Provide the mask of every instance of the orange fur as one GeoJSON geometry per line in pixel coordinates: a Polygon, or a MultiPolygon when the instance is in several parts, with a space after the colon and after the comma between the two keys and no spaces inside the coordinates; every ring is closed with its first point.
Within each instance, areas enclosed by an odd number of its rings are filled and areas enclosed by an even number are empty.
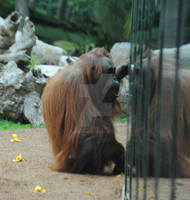
{"type": "MultiPolygon", "coordinates": [[[[125,149],[115,140],[114,129],[111,121],[113,116],[104,117],[101,110],[96,106],[96,99],[94,100],[91,93],[98,97],[99,91],[103,88],[97,88],[99,89],[90,91],[89,86],[95,84],[100,78],[102,74],[102,69],[101,62],[103,57],[106,56],[111,58],[108,52],[103,48],[97,48],[81,56],[77,62],[61,70],[49,80],[43,92],[42,103],[43,101],[43,114],[46,126],[52,146],[56,164],[55,169],[58,171],[62,171],[82,173],[87,167],[86,167],[89,163],[82,167],[85,161],[82,159],[92,159],[87,157],[87,153],[101,157],[101,155],[96,155],[95,149],[91,150],[91,143],[94,144],[95,140],[107,142],[103,139],[110,138],[111,143],[117,143],[119,153],[123,154],[125,149]],[[85,143],[86,137],[93,138],[85,143]],[[82,157],[82,153],[84,153],[84,158],[82,157]]],[[[90,173],[101,173],[102,167],[112,158],[108,158],[108,160],[102,161],[102,159],[98,165],[98,159],[96,164],[86,171],[90,173]],[[94,170],[90,169],[94,167],[94,170]]],[[[116,99],[112,104],[112,114],[120,112],[120,105],[116,99]]]]}
{"type": "MultiPolygon", "coordinates": [[[[160,158],[161,176],[169,176],[170,164],[171,145],[173,138],[172,132],[173,106],[173,96],[175,76],[175,63],[164,58],[162,68],[162,87],[161,91],[160,126],[160,158]]],[[[177,137],[177,144],[176,161],[175,159],[176,167],[176,177],[190,177],[190,100],[190,68],[181,68],[179,71],[179,75],[180,89],[178,94],[179,96],[179,104],[174,106],[178,106],[178,113],[177,120],[178,124],[177,137]]],[[[151,74],[151,84],[150,82],[151,90],[150,88],[151,98],[149,107],[150,113],[150,118],[147,120],[150,120],[149,145],[149,158],[150,162],[149,169],[149,175],[154,176],[154,162],[156,158],[154,156],[154,147],[156,138],[155,133],[156,128],[157,124],[156,118],[158,97],[158,82],[159,56],[152,54],[150,62],[151,74]]],[[[144,140],[143,131],[145,124],[142,118],[142,124],[141,128],[137,127],[141,130],[136,130],[135,136],[130,140],[128,144],[130,144],[135,137],[137,133],[141,139],[140,144],[144,145],[144,140]]],[[[147,60],[143,60],[143,68],[145,74],[147,67],[147,60]]],[[[149,95],[144,93],[143,100],[143,104],[145,101],[145,95],[149,95]]],[[[145,81],[143,87],[142,85],[142,90],[145,91],[145,81]]],[[[142,154],[137,156],[141,160],[142,154]]],[[[144,148],[143,146],[139,148],[144,148]]]]}

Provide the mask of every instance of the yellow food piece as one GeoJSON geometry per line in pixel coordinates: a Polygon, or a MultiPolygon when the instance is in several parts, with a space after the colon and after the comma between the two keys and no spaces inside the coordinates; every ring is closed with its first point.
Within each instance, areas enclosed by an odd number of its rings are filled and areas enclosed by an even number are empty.
{"type": "Polygon", "coordinates": [[[17,156],[15,160],[12,161],[14,162],[22,162],[23,160],[21,154],[18,156],[17,156]]]}
{"type": "Polygon", "coordinates": [[[155,199],[156,197],[156,195],[154,194],[152,194],[152,198],[155,199]]]}
{"type": "Polygon", "coordinates": [[[39,192],[44,193],[47,191],[40,186],[36,186],[35,189],[35,191],[39,192]]]}

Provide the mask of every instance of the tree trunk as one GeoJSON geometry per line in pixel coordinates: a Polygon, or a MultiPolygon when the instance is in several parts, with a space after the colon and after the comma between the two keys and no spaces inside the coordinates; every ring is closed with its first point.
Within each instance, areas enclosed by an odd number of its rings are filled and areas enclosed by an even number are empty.
{"type": "Polygon", "coordinates": [[[27,16],[29,16],[29,15],[28,0],[15,0],[15,8],[21,15],[23,17],[21,23],[19,27],[19,29],[23,29],[22,28],[24,24],[24,21],[27,16]]]}
{"type": "Polygon", "coordinates": [[[59,5],[57,11],[57,18],[60,19],[64,19],[66,7],[67,7],[67,0],[59,0],[59,5]]]}
{"type": "Polygon", "coordinates": [[[69,21],[71,17],[73,5],[70,5],[66,16],[66,20],[69,21]]]}

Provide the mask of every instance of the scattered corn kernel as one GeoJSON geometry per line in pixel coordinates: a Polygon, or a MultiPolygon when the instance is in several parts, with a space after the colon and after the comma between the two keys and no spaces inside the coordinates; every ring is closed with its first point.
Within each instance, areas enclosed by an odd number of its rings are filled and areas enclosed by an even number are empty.
{"type": "Polygon", "coordinates": [[[91,193],[90,192],[86,192],[87,195],[91,195],[91,193]]]}
{"type": "Polygon", "coordinates": [[[104,185],[104,189],[108,189],[108,188],[107,184],[105,187],[104,185]]]}
{"type": "Polygon", "coordinates": [[[142,191],[143,190],[141,186],[140,188],[139,186],[138,191],[142,191]]]}
{"type": "Polygon", "coordinates": [[[19,140],[17,134],[12,134],[13,137],[14,138],[9,141],[13,142],[20,142],[22,140],[19,140]]]}
{"type": "Polygon", "coordinates": [[[152,198],[155,199],[156,197],[156,195],[154,194],[152,194],[152,198]]]}
{"type": "Polygon", "coordinates": [[[12,139],[9,141],[14,142],[20,142],[22,141],[17,138],[13,138],[15,139],[12,139]]]}
{"type": "Polygon", "coordinates": [[[22,162],[23,160],[21,154],[18,156],[17,156],[15,160],[12,161],[14,162],[22,162]]]}
{"type": "Polygon", "coordinates": [[[121,178],[121,174],[120,174],[116,176],[118,177],[116,178],[121,178]]]}
{"type": "Polygon", "coordinates": [[[38,186],[35,187],[35,191],[37,192],[46,193],[46,190],[45,189],[38,185],[38,186]]]}

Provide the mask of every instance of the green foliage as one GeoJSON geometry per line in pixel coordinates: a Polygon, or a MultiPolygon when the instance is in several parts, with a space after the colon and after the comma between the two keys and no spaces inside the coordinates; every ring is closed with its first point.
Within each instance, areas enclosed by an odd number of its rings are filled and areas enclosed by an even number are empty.
{"type": "MultiPolygon", "coordinates": [[[[31,20],[35,23],[36,31],[37,36],[42,40],[49,43],[53,43],[54,41],[63,40],[76,43],[81,47],[80,52],[85,52],[89,50],[95,46],[103,46],[109,49],[115,41],[121,41],[125,39],[125,31],[124,27],[125,23],[125,19],[127,15],[129,7],[126,7],[128,0],[96,0],[98,1],[90,0],[68,0],[65,11],[65,18],[71,9],[71,15],[64,20],[60,21],[56,19],[56,15],[59,4],[59,1],[51,0],[31,0],[29,4],[30,10],[30,16],[31,20]],[[84,32],[84,36],[80,34],[84,32]],[[79,34],[79,37],[76,35],[79,34]]],[[[6,16],[14,10],[14,0],[8,0],[6,1],[2,1],[0,12],[6,10],[7,14],[3,15],[6,16]]]]}
{"type": "Polygon", "coordinates": [[[41,14],[47,15],[51,15],[54,16],[56,12],[58,5],[58,1],[52,0],[33,0],[32,2],[31,0],[30,7],[31,9],[36,11],[40,13],[41,14]]]}
{"type": "Polygon", "coordinates": [[[31,69],[35,67],[35,66],[39,64],[40,61],[39,61],[38,57],[34,54],[32,54],[31,57],[30,64],[29,62],[28,68],[31,69]]]}
{"type": "MultiPolygon", "coordinates": [[[[60,21],[56,17],[57,10],[59,5],[59,0],[29,0],[30,16],[31,20],[35,23],[36,31],[37,36],[42,40],[49,43],[53,43],[55,41],[62,40],[77,43],[80,47],[80,53],[85,52],[89,50],[95,46],[103,46],[109,49],[115,41],[121,41],[125,39],[125,30],[128,26],[123,27],[126,23],[126,17],[130,8],[127,6],[131,0],[96,0],[98,1],[90,0],[68,0],[65,11],[65,19],[60,21]],[[71,12],[71,15],[66,15],[71,12]],[[79,36],[78,38],[77,33],[79,36]]],[[[0,13],[6,11],[4,15],[0,14],[1,16],[5,17],[9,14],[14,10],[14,0],[9,0],[1,2],[0,13]]]]}
{"type": "Polygon", "coordinates": [[[55,44],[63,48],[67,51],[69,55],[73,55],[74,52],[76,56],[81,54],[82,53],[86,52],[86,49],[90,49],[87,47],[92,46],[94,47],[96,43],[96,37],[91,35],[88,35],[82,32],[74,32],[66,30],[64,31],[60,28],[55,28],[48,26],[46,26],[36,25],[36,34],[43,40],[47,42],[55,44]],[[53,41],[56,40],[55,42],[53,41]],[[59,42],[62,41],[64,42],[59,42]]]}
{"type": "Polygon", "coordinates": [[[125,117],[115,117],[113,120],[113,122],[126,123],[128,122],[128,119],[125,117]]]}
{"type": "Polygon", "coordinates": [[[36,24],[35,26],[36,34],[43,40],[47,41],[47,42],[56,40],[60,40],[67,37],[68,34],[67,31],[63,31],[62,29],[58,27],[56,28],[49,26],[44,26],[36,24]]]}
{"type": "MultiPolygon", "coordinates": [[[[81,30],[82,32],[82,30],[88,33],[96,33],[98,32],[96,31],[101,29],[101,27],[98,27],[97,20],[95,19],[94,12],[94,0],[86,0],[82,2],[77,3],[79,4],[74,4],[72,8],[72,12],[70,20],[71,21],[74,23],[75,23],[80,26],[81,30]]],[[[69,4],[74,1],[72,0],[73,1],[69,1],[69,4]]]]}
{"type": "Polygon", "coordinates": [[[0,9],[0,16],[3,17],[7,17],[7,15],[11,13],[14,9],[14,0],[10,0],[4,1],[5,0],[0,0],[0,6],[1,4],[0,9]]]}
{"type": "Polygon", "coordinates": [[[34,126],[30,124],[25,124],[17,123],[10,121],[5,120],[1,120],[0,123],[0,130],[15,130],[19,129],[34,128],[44,128],[44,126],[34,126]]]}
{"type": "Polygon", "coordinates": [[[87,2],[89,0],[71,0],[69,1],[73,4],[78,4],[82,2],[87,2]]]}
{"type": "Polygon", "coordinates": [[[70,55],[74,55],[76,51],[79,51],[80,50],[80,46],[76,43],[68,41],[62,40],[60,41],[58,41],[54,42],[55,45],[60,47],[66,50],[67,54],[70,55]]]}
{"type": "Polygon", "coordinates": [[[131,25],[132,17],[132,11],[130,10],[127,16],[126,21],[124,26],[125,36],[128,41],[130,40],[131,25]]]}
{"type": "Polygon", "coordinates": [[[122,41],[124,38],[124,29],[125,21],[127,14],[127,10],[125,2],[122,0],[108,0],[110,1],[104,0],[96,0],[95,3],[95,15],[103,30],[106,34],[110,35],[111,38],[113,42],[120,41],[122,41]]]}

